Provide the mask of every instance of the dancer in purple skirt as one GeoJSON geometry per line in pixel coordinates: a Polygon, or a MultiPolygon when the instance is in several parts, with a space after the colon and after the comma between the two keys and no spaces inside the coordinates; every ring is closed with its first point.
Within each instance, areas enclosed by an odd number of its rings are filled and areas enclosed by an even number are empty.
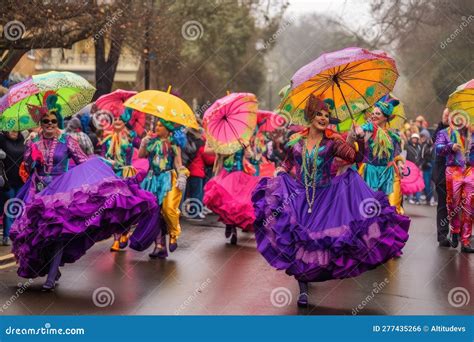
{"type": "Polygon", "coordinates": [[[336,156],[350,163],[362,161],[364,148],[363,131],[357,126],[351,133],[351,140],[357,140],[357,146],[347,143],[338,135],[327,129],[330,119],[330,110],[325,102],[311,95],[305,109],[306,120],[311,124],[306,130],[293,136],[288,144],[289,153],[281,168],[277,169],[278,176],[273,178],[262,178],[252,195],[256,218],[255,229],[258,250],[272,266],[296,278],[299,282],[300,290],[298,305],[304,307],[308,306],[308,282],[312,282],[353,277],[373,268],[400,254],[408,238],[409,218],[398,214],[394,206],[390,206],[384,193],[371,190],[354,170],[350,169],[338,176],[331,175],[331,165],[336,156]],[[294,168],[295,178],[289,174],[294,168]]]}
{"type": "Polygon", "coordinates": [[[87,159],[76,140],[61,131],[62,125],[61,108],[57,103],[57,96],[53,92],[44,96],[43,106],[32,106],[30,114],[35,121],[39,121],[41,126],[40,133],[27,143],[25,154],[25,164],[31,176],[19,193],[17,200],[24,205],[22,214],[16,219],[11,229],[12,249],[19,264],[18,273],[21,277],[30,278],[48,275],[42,290],[53,290],[60,276],[59,267],[67,263],[72,263],[79,259],[95,242],[109,238],[114,233],[120,234],[133,224],[145,219],[157,208],[153,195],[141,189],[137,181],[131,178],[126,180],[119,178],[108,165],[98,158],[87,159]],[[77,166],[68,171],[69,158],[72,158],[77,166]]]}

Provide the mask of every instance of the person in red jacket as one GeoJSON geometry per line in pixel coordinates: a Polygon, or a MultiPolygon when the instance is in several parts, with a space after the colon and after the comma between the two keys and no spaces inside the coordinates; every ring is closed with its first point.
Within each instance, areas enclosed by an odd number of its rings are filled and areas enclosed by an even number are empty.
{"type": "Polygon", "coordinates": [[[195,218],[204,219],[205,217],[203,201],[203,191],[205,176],[206,178],[205,168],[214,164],[215,158],[215,154],[206,152],[204,151],[205,145],[205,138],[201,136],[199,145],[197,143],[197,149],[195,154],[189,163],[188,167],[190,174],[187,185],[187,194],[186,199],[183,203],[183,213],[190,218],[195,218]]]}

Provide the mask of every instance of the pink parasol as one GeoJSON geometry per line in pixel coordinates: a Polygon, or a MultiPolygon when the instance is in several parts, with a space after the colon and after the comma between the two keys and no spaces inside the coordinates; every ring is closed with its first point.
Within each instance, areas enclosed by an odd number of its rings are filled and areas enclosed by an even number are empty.
{"type": "Polygon", "coordinates": [[[216,153],[225,154],[230,154],[234,153],[249,143],[249,141],[253,134],[256,126],[258,106],[256,96],[250,93],[232,93],[214,102],[206,111],[203,118],[203,126],[206,132],[206,136],[208,144],[216,153]]]}
{"type": "MultiPolygon", "coordinates": [[[[111,93],[103,95],[97,99],[95,103],[98,109],[102,110],[106,110],[112,113],[116,117],[120,116],[125,110],[124,102],[131,97],[137,94],[137,91],[132,91],[117,89],[111,93]]],[[[145,113],[139,112],[141,111],[133,110],[132,117],[129,123],[133,128],[140,137],[144,132],[146,118],[145,113]]]]}

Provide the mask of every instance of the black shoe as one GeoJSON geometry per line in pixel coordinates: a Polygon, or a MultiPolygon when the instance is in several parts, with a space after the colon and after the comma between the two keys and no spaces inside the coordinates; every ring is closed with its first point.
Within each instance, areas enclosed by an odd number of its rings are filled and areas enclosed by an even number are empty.
{"type": "Polygon", "coordinates": [[[55,281],[58,282],[62,275],[60,271],[58,270],[55,281]]]}
{"type": "Polygon", "coordinates": [[[236,245],[237,243],[237,236],[236,234],[232,234],[230,241],[230,242],[232,245],[236,245]]]}
{"type": "Polygon", "coordinates": [[[230,225],[226,225],[225,230],[225,237],[228,238],[231,236],[232,230],[232,226],[230,225]]]}
{"type": "Polygon", "coordinates": [[[449,240],[445,239],[440,241],[439,242],[439,247],[451,247],[451,244],[449,240]]]}
{"type": "Polygon", "coordinates": [[[298,297],[297,303],[298,307],[305,308],[309,307],[308,306],[308,293],[307,293],[303,292],[305,293],[300,293],[298,297]]]}
{"type": "Polygon", "coordinates": [[[459,234],[454,233],[452,234],[451,235],[451,239],[449,240],[450,242],[451,247],[456,248],[457,248],[459,241],[459,234]]]}
{"type": "Polygon", "coordinates": [[[462,246],[461,248],[461,252],[464,253],[474,253],[474,248],[469,244],[470,245],[462,246]]]}

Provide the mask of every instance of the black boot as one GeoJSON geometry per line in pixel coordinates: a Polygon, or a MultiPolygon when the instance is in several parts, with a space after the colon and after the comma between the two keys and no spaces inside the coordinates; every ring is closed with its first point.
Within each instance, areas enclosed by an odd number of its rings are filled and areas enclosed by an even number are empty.
{"type": "Polygon", "coordinates": [[[225,230],[225,238],[229,238],[231,236],[232,232],[232,225],[226,225],[225,230]]]}
{"type": "Polygon", "coordinates": [[[455,233],[452,233],[451,235],[451,239],[449,241],[451,245],[451,247],[456,248],[457,248],[459,241],[459,234],[455,233]]]}
{"type": "Polygon", "coordinates": [[[237,228],[234,226],[233,225],[231,232],[231,237],[230,242],[232,245],[236,245],[237,243],[237,228]]]}
{"type": "Polygon", "coordinates": [[[461,252],[464,253],[474,253],[474,249],[470,243],[467,245],[463,245],[461,248],[461,252]]]}
{"type": "Polygon", "coordinates": [[[309,297],[308,292],[308,282],[298,281],[300,292],[298,296],[297,305],[302,308],[307,308],[308,306],[309,297]]]}

